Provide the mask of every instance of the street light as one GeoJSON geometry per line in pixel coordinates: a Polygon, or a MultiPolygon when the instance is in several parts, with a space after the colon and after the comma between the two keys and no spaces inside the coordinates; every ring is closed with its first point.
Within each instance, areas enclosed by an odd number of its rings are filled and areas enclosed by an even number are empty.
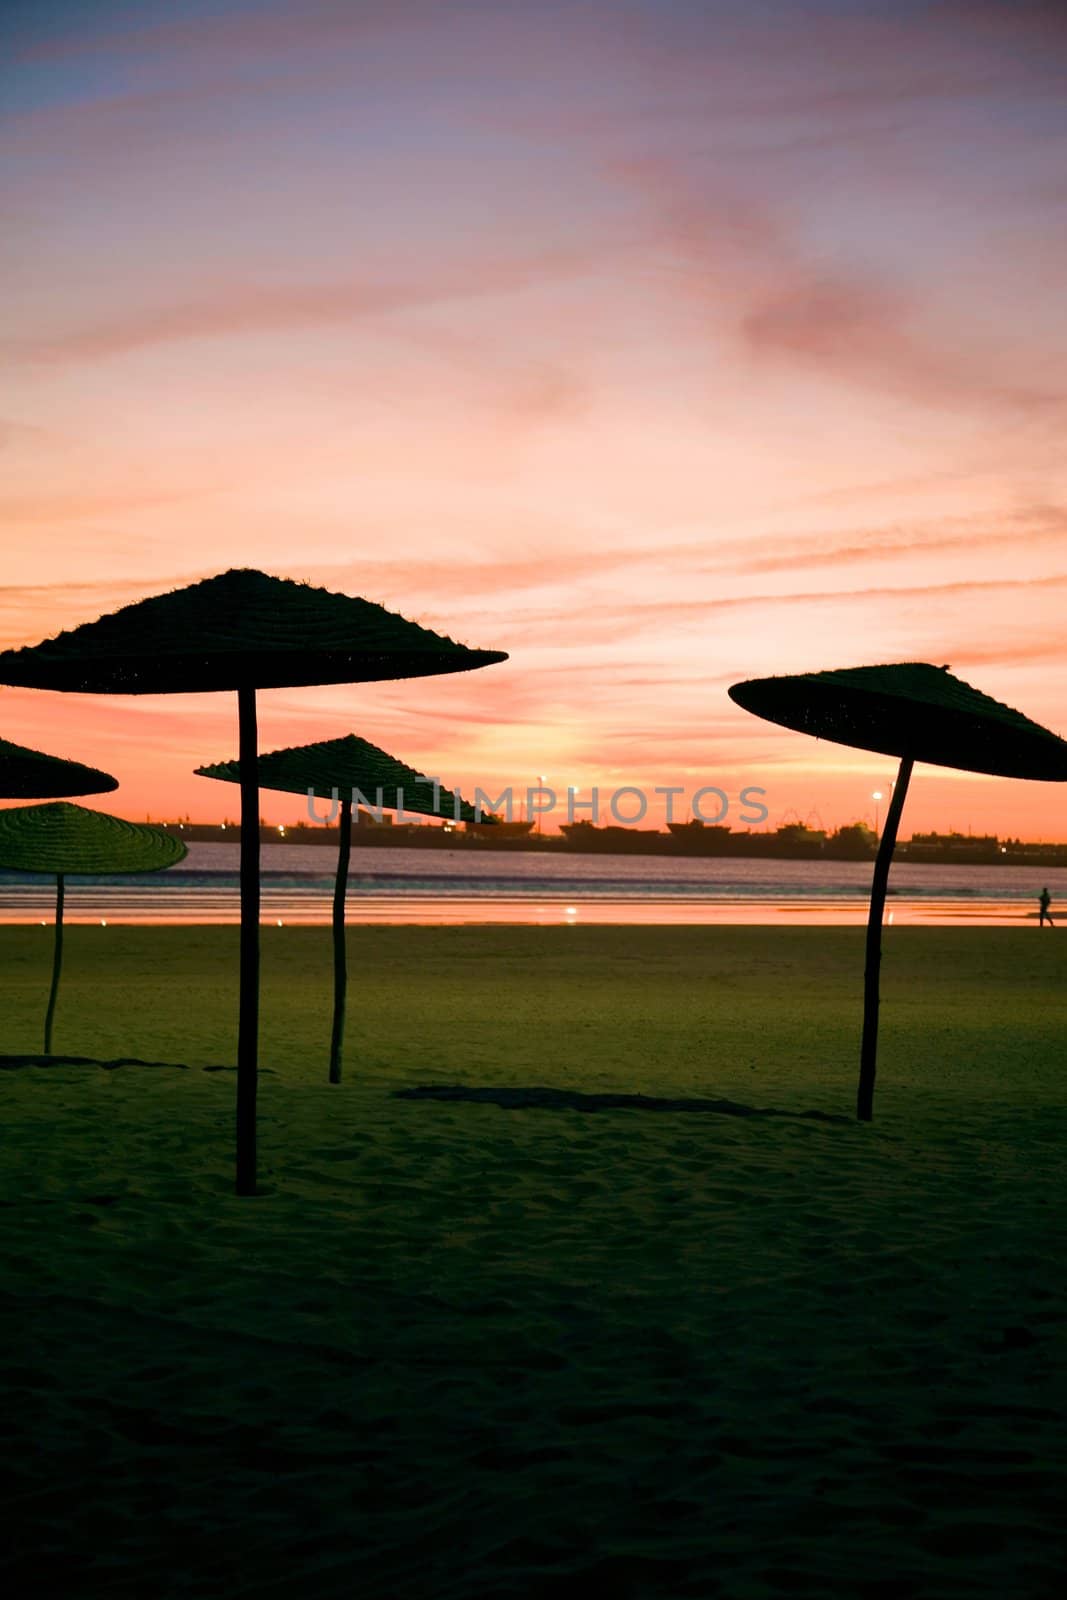
{"type": "Polygon", "coordinates": [[[878,809],[883,798],[883,792],[879,790],[872,793],[872,799],[876,802],[875,817],[875,831],[876,837],[880,837],[879,822],[880,813],[878,809]]]}

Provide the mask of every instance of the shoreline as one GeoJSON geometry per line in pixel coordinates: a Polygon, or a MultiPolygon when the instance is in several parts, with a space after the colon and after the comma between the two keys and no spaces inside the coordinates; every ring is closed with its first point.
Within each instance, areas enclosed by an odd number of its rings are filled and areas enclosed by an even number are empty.
{"type": "MultiPolygon", "coordinates": [[[[868,909],[867,897],[718,898],[635,896],[629,899],[590,895],[586,893],[554,894],[551,890],[514,897],[454,895],[372,895],[350,892],[346,914],[347,926],[565,926],[668,927],[743,926],[866,927],[868,909]]],[[[196,891],[183,897],[180,890],[166,891],[171,904],[160,904],[159,891],[77,886],[68,896],[63,919],[68,926],[179,927],[228,927],[240,924],[238,890],[196,891]]],[[[965,899],[946,896],[921,899],[900,895],[889,898],[884,927],[1030,927],[1038,923],[1038,912],[1022,900],[965,899]]],[[[332,896],[326,889],[298,892],[266,886],[262,893],[261,928],[330,925],[332,896]]],[[[44,887],[13,896],[0,894],[0,927],[52,926],[54,914],[54,888],[44,887]]],[[[1059,925],[1054,902],[1053,929],[1059,925]]]]}

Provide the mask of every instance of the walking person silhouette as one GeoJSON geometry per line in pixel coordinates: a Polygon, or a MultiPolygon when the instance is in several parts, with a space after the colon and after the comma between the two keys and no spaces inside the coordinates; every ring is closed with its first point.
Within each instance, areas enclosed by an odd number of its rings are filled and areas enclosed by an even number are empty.
{"type": "Polygon", "coordinates": [[[1051,897],[1048,889],[1046,885],[1042,890],[1039,896],[1039,926],[1043,926],[1047,920],[1049,926],[1053,927],[1054,923],[1049,910],[1051,897]]]}

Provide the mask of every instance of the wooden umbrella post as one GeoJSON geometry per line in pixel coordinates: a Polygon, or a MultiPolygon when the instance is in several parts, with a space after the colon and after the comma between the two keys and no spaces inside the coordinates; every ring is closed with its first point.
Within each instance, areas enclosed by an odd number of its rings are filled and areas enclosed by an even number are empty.
{"type": "Polygon", "coordinates": [[[346,1009],[347,974],[345,935],[345,910],[351,846],[352,814],[352,800],[351,795],[341,801],[339,831],[339,847],[333,903],[334,1006],[329,1065],[329,1083],[340,1084],[342,1076],[342,1056],[346,1009]]]}
{"type": "Polygon", "coordinates": [[[61,973],[63,942],[63,920],[65,896],[65,878],[63,872],[56,875],[56,900],[54,938],[54,953],[51,985],[44,1026],[44,1054],[51,1054],[53,1022],[61,973]]]}
{"type": "Polygon", "coordinates": [[[240,863],[241,922],[240,929],[240,988],[237,1066],[236,1133],[236,1194],[243,1196],[256,1193],[256,1110],[258,1053],[260,877],[260,841],[256,696],[255,688],[241,686],[238,691],[241,822],[240,863]]]}
{"type": "Polygon", "coordinates": [[[857,1108],[858,1120],[871,1121],[873,1114],[873,1096],[875,1083],[880,989],[881,937],[888,878],[900,820],[913,766],[913,758],[905,756],[901,760],[897,778],[875,861],[867,929],[864,983],[864,1012],[857,1108]]]}

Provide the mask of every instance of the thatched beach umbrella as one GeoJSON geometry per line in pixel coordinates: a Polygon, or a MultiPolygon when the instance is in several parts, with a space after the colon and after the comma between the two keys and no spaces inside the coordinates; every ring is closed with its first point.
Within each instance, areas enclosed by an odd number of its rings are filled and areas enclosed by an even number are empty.
{"type": "Polygon", "coordinates": [[[32,647],[0,653],[0,683],[76,692],[142,694],[237,690],[241,766],[241,940],[237,1107],[237,1193],[255,1193],[259,945],[259,838],[256,705],[256,688],[410,678],[471,669],[507,659],[505,653],[470,649],[368,601],[248,570],[233,570],[174,592],[146,599],[32,647]]]}
{"type": "MultiPolygon", "coordinates": [[[[258,780],[260,788],[327,799],[339,806],[339,845],[332,913],[334,965],[334,1004],[328,1077],[331,1083],[341,1082],[347,983],[345,936],[345,908],[351,845],[353,799],[372,808],[450,817],[454,820],[478,821],[475,807],[453,795],[376,746],[354,734],[261,755],[258,759],[258,780]]],[[[241,764],[237,760],[196,768],[197,775],[234,783],[241,782],[241,764]]]]}
{"type": "Polygon", "coordinates": [[[86,876],[157,871],[173,865],[186,856],[186,845],[158,828],[132,823],[107,814],[62,801],[0,810],[0,868],[56,875],[56,895],[53,970],[44,1028],[44,1054],[51,1053],[52,1028],[62,963],[65,880],[68,873],[86,876]]]}
{"type": "Polygon", "coordinates": [[[892,756],[900,763],[875,862],[867,931],[863,1028],[857,1114],[861,1120],[871,1120],[876,1066],[882,919],[890,865],[909,780],[916,761],[992,775],[1067,782],[1067,743],[1020,713],[970,687],[944,668],[924,663],[901,663],[750,680],[731,686],[729,696],[742,707],[777,724],[849,746],[892,756]]]}
{"type": "Polygon", "coordinates": [[[118,780],[104,772],[71,760],[54,756],[0,739],[0,798],[21,799],[44,799],[109,792],[118,788],[118,780]]]}
{"type": "MultiPolygon", "coordinates": [[[[101,770],[0,739],[0,799],[44,799],[109,792],[118,788],[118,780],[101,770]]],[[[45,1033],[46,1041],[50,1040],[52,1015],[62,953],[62,933],[61,922],[63,882],[61,877],[57,884],[57,915],[52,994],[47,1015],[45,1033]]]]}

